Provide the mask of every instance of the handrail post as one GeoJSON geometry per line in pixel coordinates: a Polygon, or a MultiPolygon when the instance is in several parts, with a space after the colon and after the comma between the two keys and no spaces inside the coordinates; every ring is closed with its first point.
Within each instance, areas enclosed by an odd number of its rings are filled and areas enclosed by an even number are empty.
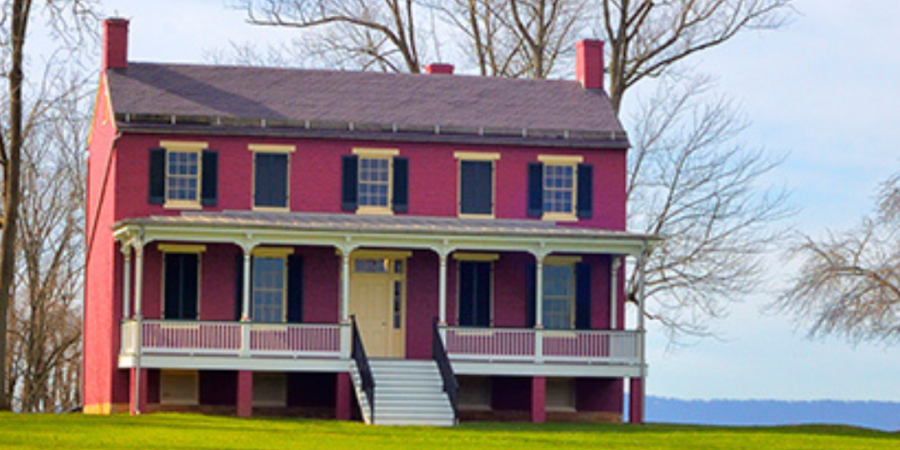
{"type": "Polygon", "coordinates": [[[241,357],[250,357],[251,330],[251,323],[247,321],[240,322],[241,336],[241,345],[239,353],[241,357]]]}
{"type": "Polygon", "coordinates": [[[339,324],[340,340],[340,344],[339,357],[342,359],[350,359],[351,355],[352,340],[351,327],[351,323],[348,319],[348,321],[343,321],[339,324]]]}
{"type": "Polygon", "coordinates": [[[536,327],[534,330],[535,342],[534,346],[535,350],[535,362],[539,364],[543,363],[544,361],[543,342],[544,344],[544,331],[543,327],[536,327]]]}

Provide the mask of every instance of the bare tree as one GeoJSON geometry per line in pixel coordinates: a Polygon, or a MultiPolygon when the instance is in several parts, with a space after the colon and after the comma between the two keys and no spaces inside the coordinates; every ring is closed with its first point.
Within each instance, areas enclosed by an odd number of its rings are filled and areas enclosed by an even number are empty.
{"type": "Polygon", "coordinates": [[[809,324],[811,337],[833,334],[842,335],[855,342],[868,341],[881,341],[896,343],[900,338],[900,244],[900,173],[883,183],[876,212],[862,221],[856,228],[846,231],[828,234],[820,240],[804,235],[792,249],[792,255],[802,261],[798,275],[793,279],[789,288],[774,305],[780,311],[793,313],[799,322],[809,324]]]}
{"type": "Polygon", "coordinates": [[[616,110],[620,109],[625,92],[643,79],[663,75],[675,64],[694,54],[727,42],[744,29],[775,29],[784,25],[791,14],[791,0],[673,0],[669,1],[649,0],[599,0],[600,19],[609,48],[610,55],[608,69],[610,98],[616,110]]]}
{"type": "MultiPolygon", "coordinates": [[[[55,36],[62,42],[77,47],[83,25],[93,26],[89,0],[48,0],[39,4],[38,11],[32,9],[32,0],[5,0],[0,7],[0,66],[7,81],[7,89],[3,99],[2,115],[4,120],[0,128],[0,164],[3,170],[2,191],[3,203],[2,232],[0,232],[0,386],[7,386],[7,347],[8,317],[13,295],[13,286],[15,279],[20,204],[22,200],[21,192],[22,152],[27,133],[26,120],[25,91],[28,87],[24,70],[26,61],[25,52],[29,24],[34,15],[42,14],[46,16],[55,36]]],[[[0,389],[0,410],[10,409],[10,400],[6,389],[0,389]]]]}
{"type": "Polygon", "coordinates": [[[241,0],[240,7],[246,10],[249,21],[254,25],[291,27],[302,29],[319,29],[323,33],[317,37],[318,43],[312,51],[322,54],[339,54],[355,62],[361,70],[376,69],[384,71],[419,73],[421,68],[420,42],[423,38],[418,27],[417,18],[419,6],[417,0],[241,0]]]}
{"type": "MultiPolygon", "coordinates": [[[[654,301],[647,306],[648,315],[660,321],[673,337],[681,333],[704,335],[710,333],[709,319],[727,315],[729,304],[756,289],[764,273],[759,258],[776,246],[782,233],[772,225],[791,213],[784,192],[756,186],[760,179],[780,162],[767,157],[763,151],[745,148],[738,139],[745,125],[728,99],[709,93],[709,80],[695,77],[690,83],[675,84],[663,83],[635,115],[631,136],[633,147],[629,160],[629,228],[666,238],[645,261],[646,296],[654,301]]],[[[629,299],[635,299],[638,286],[634,271],[627,285],[629,299]]]]}

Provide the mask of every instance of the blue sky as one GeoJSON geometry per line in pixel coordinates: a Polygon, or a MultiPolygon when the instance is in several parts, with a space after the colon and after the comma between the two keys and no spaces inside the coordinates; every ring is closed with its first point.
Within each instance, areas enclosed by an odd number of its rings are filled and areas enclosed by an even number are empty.
{"type": "MultiPolygon", "coordinates": [[[[786,159],[766,181],[789,189],[799,212],[791,222],[801,231],[818,237],[826,231],[850,228],[870,209],[879,182],[900,169],[900,87],[900,58],[895,48],[900,39],[896,18],[900,16],[900,2],[893,0],[848,1],[844,0],[795,0],[798,14],[790,25],[775,32],[747,33],[690,61],[693,67],[716,78],[718,90],[734,97],[751,123],[743,138],[748,146],[763,148],[786,159]]],[[[773,297],[762,294],[734,307],[731,316],[719,324],[720,337],[672,350],[661,333],[650,330],[648,392],[653,395],[684,398],[892,400],[900,401],[896,378],[900,375],[900,345],[892,348],[869,344],[853,346],[837,338],[811,341],[786,318],[762,314],[759,309],[773,297]]],[[[225,8],[222,0],[110,0],[102,2],[104,11],[131,19],[129,57],[134,60],[203,63],[204,52],[227,46],[228,40],[271,43],[289,39],[296,34],[291,30],[252,27],[244,23],[242,13],[225,8]]],[[[791,274],[792,267],[778,254],[768,258],[771,278],[769,289],[776,290],[791,274]]]]}

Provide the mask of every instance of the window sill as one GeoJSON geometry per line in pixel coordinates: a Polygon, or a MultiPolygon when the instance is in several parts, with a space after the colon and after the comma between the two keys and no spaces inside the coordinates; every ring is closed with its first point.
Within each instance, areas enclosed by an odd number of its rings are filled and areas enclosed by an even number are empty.
{"type": "Polygon", "coordinates": [[[393,211],[389,208],[379,207],[359,207],[356,212],[357,215],[374,215],[389,216],[393,215],[393,211]]]}
{"type": "Polygon", "coordinates": [[[579,219],[575,214],[571,213],[546,213],[542,216],[542,220],[546,221],[565,222],[577,222],[579,219]]]}
{"type": "Polygon", "coordinates": [[[252,209],[253,211],[266,212],[290,212],[290,208],[288,207],[261,206],[253,206],[252,209]]]}
{"type": "Polygon", "coordinates": [[[202,210],[202,206],[198,201],[197,203],[191,202],[166,202],[163,206],[164,209],[181,210],[202,210]]]}
{"type": "Polygon", "coordinates": [[[464,219],[496,219],[495,214],[491,213],[492,214],[479,214],[463,213],[459,213],[457,218],[464,219]]]}

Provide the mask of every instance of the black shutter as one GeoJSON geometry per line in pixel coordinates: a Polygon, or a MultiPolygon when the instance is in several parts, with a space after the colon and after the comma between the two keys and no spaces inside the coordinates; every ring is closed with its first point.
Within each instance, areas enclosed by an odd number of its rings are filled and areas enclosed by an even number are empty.
{"type": "Polygon", "coordinates": [[[526,327],[530,328],[535,326],[536,293],[536,264],[529,263],[526,267],[526,327]]]}
{"type": "Polygon", "coordinates": [[[528,163],[528,194],[527,215],[530,217],[541,217],[543,213],[543,163],[528,163]]]}
{"type": "Polygon", "coordinates": [[[198,254],[167,253],[165,257],[165,319],[197,320],[198,268],[198,254]]]}
{"type": "Polygon", "coordinates": [[[392,210],[395,212],[404,213],[408,211],[408,195],[409,173],[409,163],[408,158],[395,157],[393,160],[393,183],[392,210]]]}
{"type": "Polygon", "coordinates": [[[287,261],[288,265],[287,320],[288,323],[303,323],[303,285],[304,281],[303,264],[303,260],[302,256],[296,255],[290,255],[287,261]]]}
{"type": "Polygon", "coordinates": [[[165,188],[166,150],[162,148],[154,148],[149,150],[149,189],[148,204],[163,204],[165,201],[165,188]]]}
{"type": "Polygon", "coordinates": [[[576,280],[576,297],[575,320],[575,329],[586,330],[591,328],[591,265],[584,263],[577,263],[575,276],[576,280]]]}
{"type": "Polygon", "coordinates": [[[218,151],[206,150],[202,152],[202,165],[201,206],[215,206],[217,203],[218,179],[218,151]]]}
{"type": "Polygon", "coordinates": [[[491,262],[474,262],[475,270],[475,320],[474,325],[481,327],[490,327],[490,310],[491,288],[491,262]]]}
{"type": "Polygon", "coordinates": [[[492,178],[493,166],[493,162],[489,161],[460,161],[460,212],[464,214],[492,214],[493,187],[492,178]]]}
{"type": "Polygon", "coordinates": [[[183,283],[183,290],[181,310],[182,314],[181,318],[187,320],[197,320],[198,316],[199,258],[199,254],[182,254],[183,283]]]}
{"type": "Polygon", "coordinates": [[[342,157],[342,210],[347,211],[356,211],[358,204],[358,157],[354,155],[346,155],[342,157]]]}
{"type": "Polygon", "coordinates": [[[236,256],[235,275],[235,291],[234,302],[235,320],[239,322],[242,318],[243,300],[243,287],[244,257],[242,253],[238,253],[236,256]]]}
{"type": "Polygon", "coordinates": [[[257,153],[255,157],[254,192],[254,206],[265,207],[287,207],[288,154],[257,153]]]}
{"type": "Polygon", "coordinates": [[[473,326],[475,310],[474,306],[475,300],[475,292],[474,285],[475,281],[474,272],[474,264],[470,262],[459,262],[459,294],[458,317],[458,326],[473,326]]]}
{"type": "Polygon", "coordinates": [[[593,169],[592,165],[586,164],[579,164],[577,167],[577,218],[592,218],[593,206],[593,169]]]}

